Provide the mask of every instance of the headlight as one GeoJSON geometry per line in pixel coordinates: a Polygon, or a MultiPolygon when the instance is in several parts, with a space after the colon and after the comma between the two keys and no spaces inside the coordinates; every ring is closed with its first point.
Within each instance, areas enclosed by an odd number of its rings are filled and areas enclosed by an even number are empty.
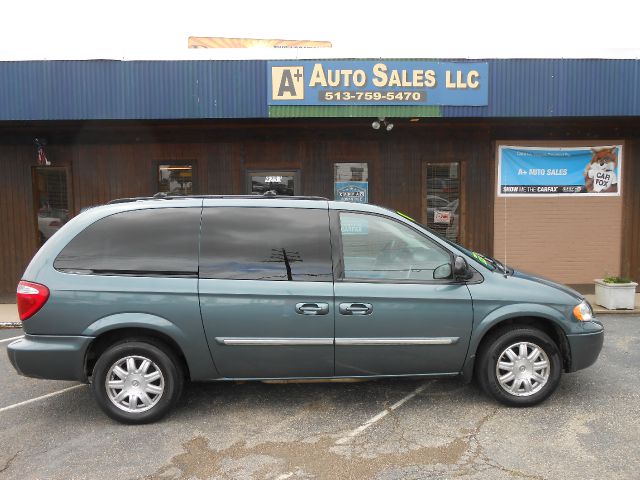
{"type": "Polygon", "coordinates": [[[583,321],[591,321],[593,318],[593,313],[591,308],[587,301],[585,300],[578,305],[573,308],[573,314],[578,320],[583,321]]]}

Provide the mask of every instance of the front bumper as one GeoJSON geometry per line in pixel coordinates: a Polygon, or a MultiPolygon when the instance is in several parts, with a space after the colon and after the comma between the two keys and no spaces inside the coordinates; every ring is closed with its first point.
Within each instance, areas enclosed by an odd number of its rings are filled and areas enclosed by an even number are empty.
{"type": "Polygon", "coordinates": [[[85,382],[87,379],[84,368],[86,351],[93,337],[69,336],[25,335],[23,339],[16,340],[8,345],[7,352],[11,363],[18,373],[24,376],[47,379],[62,380],[75,380],[85,382]]]}
{"type": "Polygon", "coordinates": [[[587,322],[591,324],[588,332],[577,334],[571,334],[567,335],[571,354],[571,361],[567,372],[572,372],[586,368],[592,365],[597,359],[603,346],[604,336],[604,327],[598,322],[587,322]]]}

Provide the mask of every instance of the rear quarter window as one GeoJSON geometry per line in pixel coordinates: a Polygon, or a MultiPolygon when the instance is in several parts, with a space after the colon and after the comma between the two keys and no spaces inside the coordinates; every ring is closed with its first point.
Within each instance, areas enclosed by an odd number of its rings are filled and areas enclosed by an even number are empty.
{"type": "Polygon", "coordinates": [[[103,275],[166,276],[197,276],[198,268],[198,239],[201,216],[201,208],[162,208],[122,212],[104,218],[90,225],[76,236],[62,251],[53,263],[57,270],[69,273],[103,275]]]}

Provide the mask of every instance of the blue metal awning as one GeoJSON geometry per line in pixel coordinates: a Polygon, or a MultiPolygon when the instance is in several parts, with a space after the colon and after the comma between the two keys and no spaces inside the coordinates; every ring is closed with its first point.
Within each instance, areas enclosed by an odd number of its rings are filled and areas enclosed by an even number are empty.
{"type": "MultiPolygon", "coordinates": [[[[0,62],[0,121],[67,120],[158,119],[222,119],[267,118],[271,115],[267,103],[267,60],[142,61],[89,60],[85,61],[44,61],[0,62]]],[[[455,106],[429,107],[424,116],[463,117],[577,117],[640,116],[640,60],[572,59],[488,59],[489,69],[489,100],[487,106],[455,106]]],[[[279,113],[272,109],[271,116],[314,117],[314,107],[288,107],[279,113]]],[[[356,106],[345,106],[336,108],[336,117],[359,116],[356,106]]],[[[393,116],[416,116],[415,108],[396,107],[393,116]]]]}

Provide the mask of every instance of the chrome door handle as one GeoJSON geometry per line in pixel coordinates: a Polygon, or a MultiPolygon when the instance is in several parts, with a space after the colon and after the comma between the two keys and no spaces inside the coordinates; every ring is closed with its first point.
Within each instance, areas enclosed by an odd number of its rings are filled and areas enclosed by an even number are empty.
{"type": "Polygon", "coordinates": [[[373,309],[372,304],[368,303],[341,303],[339,306],[339,312],[344,315],[368,315],[372,313],[373,309]]]}
{"type": "Polygon", "coordinates": [[[328,303],[297,303],[295,309],[296,313],[300,314],[309,315],[324,315],[328,314],[329,308],[328,303]]]}

